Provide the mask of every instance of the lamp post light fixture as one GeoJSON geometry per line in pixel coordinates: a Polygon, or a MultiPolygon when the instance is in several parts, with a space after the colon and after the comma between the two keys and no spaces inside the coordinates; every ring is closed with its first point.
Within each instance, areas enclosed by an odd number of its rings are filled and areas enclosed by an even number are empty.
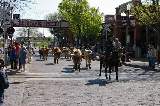
{"type": "Polygon", "coordinates": [[[27,46],[29,52],[30,50],[30,28],[27,28],[27,39],[28,43],[27,46]]]}
{"type": "Polygon", "coordinates": [[[31,50],[30,37],[30,27],[28,27],[27,30],[28,34],[27,39],[28,37],[27,41],[28,39],[28,46],[27,44],[28,48],[27,46],[29,54],[28,59],[28,63],[32,62],[31,61],[31,50]]]}
{"type": "Polygon", "coordinates": [[[130,5],[127,5],[126,20],[127,24],[126,29],[126,44],[129,44],[130,42],[130,37],[129,32],[130,20],[129,15],[130,11],[129,13],[130,9],[130,5]]]}
{"type": "Polygon", "coordinates": [[[127,7],[126,16],[126,23],[127,21],[126,30],[126,44],[127,46],[130,42],[129,28],[130,24],[130,18],[129,13],[130,15],[130,9],[131,7],[128,3],[127,7]]]}

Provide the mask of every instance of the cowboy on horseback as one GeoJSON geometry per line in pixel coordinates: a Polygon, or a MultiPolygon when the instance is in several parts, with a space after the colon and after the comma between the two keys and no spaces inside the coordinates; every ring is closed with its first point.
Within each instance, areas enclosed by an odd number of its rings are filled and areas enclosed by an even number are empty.
{"type": "Polygon", "coordinates": [[[102,65],[103,66],[105,67],[105,73],[106,79],[108,79],[107,72],[108,70],[109,74],[109,81],[111,78],[111,76],[110,76],[113,69],[116,73],[116,80],[118,80],[118,68],[120,61],[120,56],[119,54],[121,45],[119,41],[118,43],[118,38],[115,39],[109,38],[107,42],[106,43],[106,47],[104,52],[103,53],[103,54],[100,59],[100,72],[99,76],[101,76],[102,65]],[[109,70],[106,69],[109,68],[109,70]]]}
{"type": "Polygon", "coordinates": [[[113,45],[114,47],[113,42],[111,37],[109,38],[108,39],[105,45],[105,50],[101,53],[100,54],[100,72],[99,76],[101,76],[102,67],[106,68],[105,69],[105,75],[107,79],[107,70],[109,62],[108,59],[109,61],[108,57],[109,59],[110,54],[113,50],[113,45]]]}

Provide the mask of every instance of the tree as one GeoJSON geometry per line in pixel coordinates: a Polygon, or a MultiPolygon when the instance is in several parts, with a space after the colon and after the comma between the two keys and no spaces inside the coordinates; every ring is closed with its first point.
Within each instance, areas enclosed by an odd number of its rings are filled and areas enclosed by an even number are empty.
{"type": "Polygon", "coordinates": [[[18,35],[22,37],[27,37],[28,36],[28,32],[29,32],[29,36],[32,37],[43,37],[43,34],[40,32],[39,32],[37,28],[28,28],[30,29],[26,28],[22,28],[18,29],[18,32],[19,30],[18,35]]]}
{"type": "Polygon", "coordinates": [[[157,42],[159,46],[160,42],[159,44],[160,36],[159,38],[160,34],[160,19],[159,21],[160,17],[160,0],[147,0],[141,4],[137,5],[134,8],[133,6],[132,12],[139,24],[147,26],[149,28],[154,29],[152,30],[156,33],[157,37],[157,42]]]}
{"type": "Polygon", "coordinates": [[[65,20],[69,22],[71,29],[75,36],[76,38],[77,36],[78,41],[82,39],[84,37],[88,38],[97,37],[102,27],[101,28],[102,20],[102,14],[95,8],[91,8],[87,0],[62,0],[62,1],[59,5],[59,11],[61,15],[65,18],[65,20]]]}
{"type": "MultiPolygon", "coordinates": [[[[56,13],[51,14],[53,13],[48,14],[46,17],[47,20],[56,21],[58,21],[63,20],[62,16],[58,13],[54,12],[56,13]]],[[[60,29],[56,28],[58,29],[53,28],[49,28],[50,33],[54,35],[57,35],[55,34],[60,33],[60,29]]]]}
{"type": "Polygon", "coordinates": [[[139,22],[140,24],[147,25],[151,25],[155,24],[160,23],[160,19],[159,21],[160,15],[160,6],[159,4],[160,0],[147,0],[147,2],[145,2],[145,4],[136,5],[133,9],[133,13],[136,18],[139,22]]]}
{"type": "MultiPolygon", "coordinates": [[[[29,5],[34,3],[33,0],[0,0],[0,4],[2,4],[3,4],[5,1],[6,5],[9,5],[7,6],[12,8],[12,11],[18,10],[19,11],[24,10],[24,7],[29,7],[29,5]]],[[[1,6],[2,6],[2,5],[1,5],[1,6]]]]}
{"type": "Polygon", "coordinates": [[[102,20],[101,13],[97,10],[99,9],[94,8],[90,8],[88,12],[87,12],[82,15],[82,37],[84,38],[88,38],[88,40],[92,40],[96,39],[99,34],[100,30],[101,32],[102,24],[102,20]]]}

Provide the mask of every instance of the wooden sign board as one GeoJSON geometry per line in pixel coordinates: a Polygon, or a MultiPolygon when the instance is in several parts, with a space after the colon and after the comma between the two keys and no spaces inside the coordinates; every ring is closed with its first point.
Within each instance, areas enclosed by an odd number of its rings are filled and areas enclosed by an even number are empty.
{"type": "Polygon", "coordinates": [[[56,21],[42,20],[34,20],[26,19],[22,19],[20,20],[13,20],[13,27],[35,27],[50,28],[68,28],[69,26],[68,22],[64,21],[58,21],[60,22],[56,21]]]}

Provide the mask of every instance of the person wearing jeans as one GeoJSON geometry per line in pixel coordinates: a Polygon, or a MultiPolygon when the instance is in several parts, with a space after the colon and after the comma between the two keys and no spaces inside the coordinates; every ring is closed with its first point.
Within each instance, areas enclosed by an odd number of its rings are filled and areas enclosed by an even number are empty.
{"type": "Polygon", "coordinates": [[[2,88],[0,88],[0,103],[3,103],[4,97],[4,89],[2,88]]]}
{"type": "Polygon", "coordinates": [[[152,46],[151,45],[148,49],[147,58],[148,56],[149,67],[153,69],[155,68],[155,64],[157,60],[157,56],[156,49],[152,46]]]}
{"type": "Polygon", "coordinates": [[[26,48],[22,45],[21,44],[21,48],[19,54],[19,70],[23,68],[23,71],[25,71],[26,58],[27,52],[26,48]]]}
{"type": "Polygon", "coordinates": [[[0,59],[0,103],[3,103],[4,97],[4,88],[5,90],[4,86],[5,81],[4,77],[5,79],[4,74],[4,63],[3,59],[0,59]]]}
{"type": "Polygon", "coordinates": [[[11,49],[9,53],[10,62],[11,64],[11,69],[16,69],[17,68],[16,65],[16,54],[15,47],[12,45],[11,49]]]}

